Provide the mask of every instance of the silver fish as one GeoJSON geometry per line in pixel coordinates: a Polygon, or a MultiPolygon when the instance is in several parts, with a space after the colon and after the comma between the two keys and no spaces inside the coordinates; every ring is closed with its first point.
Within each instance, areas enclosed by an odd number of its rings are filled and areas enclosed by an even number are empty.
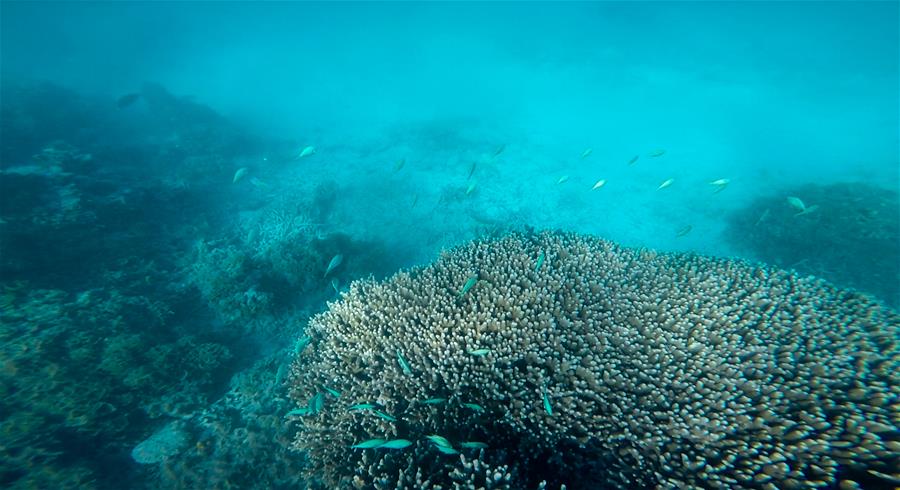
{"type": "Polygon", "coordinates": [[[376,409],[377,405],[369,403],[358,403],[360,404],[355,404],[348,407],[348,410],[354,411],[359,410],[367,410],[376,409]]]}
{"type": "Polygon", "coordinates": [[[286,414],[286,417],[293,416],[303,416],[309,414],[310,410],[306,407],[302,407],[302,408],[295,409],[290,411],[286,414]]]}
{"type": "Polygon", "coordinates": [[[237,183],[239,181],[245,176],[248,171],[247,167],[240,167],[235,173],[233,177],[233,183],[237,183]]]}
{"type": "Polygon", "coordinates": [[[372,413],[378,417],[391,422],[396,422],[397,420],[396,418],[381,411],[375,410],[374,409],[372,413]]]}
{"type": "Polygon", "coordinates": [[[398,439],[394,440],[388,441],[377,447],[380,449],[403,449],[412,445],[411,441],[404,439],[398,439]]]}
{"type": "Polygon", "coordinates": [[[365,449],[370,449],[379,447],[386,443],[387,441],[383,439],[371,439],[354,445],[350,447],[354,448],[365,449]]]}
{"type": "Polygon", "coordinates": [[[294,348],[295,354],[301,353],[311,342],[312,338],[308,336],[304,336],[299,339],[296,343],[294,348]]]}
{"type": "Polygon", "coordinates": [[[553,415],[553,411],[548,394],[547,393],[546,387],[544,387],[542,395],[543,395],[543,405],[544,409],[549,415],[553,415]]]}
{"type": "Polygon", "coordinates": [[[468,291],[474,287],[478,280],[478,275],[476,274],[469,277],[458,294],[458,298],[462,298],[468,291]]]}
{"type": "Polygon", "coordinates": [[[459,447],[470,449],[483,449],[488,447],[488,444],[482,442],[474,441],[468,441],[466,442],[461,442],[459,447]]]}
{"type": "Polygon", "coordinates": [[[441,436],[437,435],[430,435],[425,437],[436,445],[445,447],[452,448],[452,444],[445,438],[441,436]]]}
{"type": "Polygon", "coordinates": [[[412,374],[410,366],[403,356],[399,350],[398,349],[397,354],[398,362],[401,367],[402,371],[407,375],[412,374]]]}
{"type": "Polygon", "coordinates": [[[307,146],[303,148],[295,159],[298,159],[314,154],[316,150],[314,146],[307,146]]]}
{"type": "Polygon", "coordinates": [[[786,199],[789,205],[793,207],[797,210],[801,212],[805,210],[806,206],[804,202],[799,198],[794,196],[788,196],[786,199]]]}
{"type": "Polygon", "coordinates": [[[661,183],[656,190],[660,190],[668,187],[672,185],[674,181],[674,178],[669,178],[661,183]]]}
{"type": "Polygon", "coordinates": [[[459,452],[451,447],[448,447],[437,445],[436,444],[435,448],[442,453],[447,454],[459,454],[459,452]]]}
{"type": "Polygon", "coordinates": [[[336,254],[330,261],[323,276],[323,278],[328,276],[333,270],[340,266],[344,258],[342,254],[336,254]]]}

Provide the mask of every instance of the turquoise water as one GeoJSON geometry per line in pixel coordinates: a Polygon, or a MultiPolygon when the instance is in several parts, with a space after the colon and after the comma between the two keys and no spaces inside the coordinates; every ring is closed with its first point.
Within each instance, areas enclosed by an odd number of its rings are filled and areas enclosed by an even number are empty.
{"type": "MultiPolygon", "coordinates": [[[[306,322],[364,278],[385,279],[401,269],[430,264],[450,250],[487,237],[552,230],[597,236],[627,247],[699,254],[784,269],[862,293],[886,310],[900,305],[900,9],[897,2],[661,2],[483,3],[7,2],[0,3],[0,280],[3,336],[0,483],[15,488],[252,488],[295,488],[302,483],[303,453],[288,449],[298,428],[281,421],[299,403],[284,390],[297,339],[307,334],[306,322]]],[[[873,477],[862,486],[880,489],[886,480],[873,477]]]]}

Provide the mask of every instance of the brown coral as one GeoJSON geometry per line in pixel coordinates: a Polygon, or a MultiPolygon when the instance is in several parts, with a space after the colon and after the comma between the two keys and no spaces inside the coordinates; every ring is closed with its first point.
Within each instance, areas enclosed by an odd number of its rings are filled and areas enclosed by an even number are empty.
{"type": "Polygon", "coordinates": [[[344,297],[311,321],[308,333],[314,339],[292,365],[292,398],[302,406],[319,393],[327,397],[322,410],[302,418],[294,446],[309,453],[310,473],[332,488],[534,488],[538,486],[578,488],[803,488],[886,483],[899,464],[900,414],[900,315],[864,296],[832,287],[828,283],[738,261],[628,249],[591,237],[547,233],[476,242],[443,255],[433,265],[396,275],[386,282],[356,282],[344,297]],[[371,438],[413,440],[415,445],[404,450],[352,449],[352,445],[371,438]],[[433,433],[446,437],[463,455],[441,454],[423,438],[433,433]],[[347,406],[356,403],[375,403],[396,422],[347,406]],[[482,450],[462,449],[461,441],[483,441],[490,446],[482,450]],[[480,281],[462,294],[463,285],[476,273],[480,281]],[[449,398],[442,404],[422,403],[437,396],[449,398]],[[471,354],[475,349],[491,349],[485,357],[471,354]],[[403,372],[401,355],[412,372],[403,372]],[[336,399],[325,387],[342,392],[336,399]],[[542,252],[547,259],[535,270],[542,252]]]}

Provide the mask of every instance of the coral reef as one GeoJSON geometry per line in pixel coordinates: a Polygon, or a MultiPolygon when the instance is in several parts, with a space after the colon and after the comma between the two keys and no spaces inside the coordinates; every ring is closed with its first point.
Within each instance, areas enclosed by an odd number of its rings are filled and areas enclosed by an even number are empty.
{"type": "MultiPolygon", "coordinates": [[[[317,310],[345,284],[368,273],[383,277],[394,268],[395,261],[385,249],[377,243],[354,239],[341,233],[324,233],[320,225],[308,216],[308,210],[317,210],[317,206],[311,205],[289,210],[275,206],[246,217],[240,224],[241,231],[215,241],[198,242],[192,256],[185,263],[186,275],[221,322],[245,331],[265,331],[271,340],[282,334],[293,337],[298,332],[285,330],[282,322],[271,321],[274,317],[298,308],[317,310]],[[329,261],[339,253],[343,257],[342,265],[326,277],[325,272],[329,261]]],[[[317,190],[313,202],[318,201],[321,193],[317,190]]]]}
{"type": "Polygon", "coordinates": [[[287,489],[302,488],[302,470],[305,459],[290,449],[290,442],[294,429],[285,417],[290,405],[284,385],[289,359],[288,351],[281,351],[259,361],[234,377],[229,390],[216,402],[184,419],[163,428],[161,433],[178,431],[171,439],[188,439],[190,443],[184,448],[179,448],[177,457],[167,457],[157,462],[158,456],[167,454],[174,443],[159,444],[157,434],[153,435],[135,448],[137,458],[146,458],[147,463],[161,463],[147,468],[147,488],[168,489],[204,488],[287,489]],[[153,454],[143,454],[150,449],[154,450],[153,454]]]}
{"type": "Polygon", "coordinates": [[[108,290],[89,290],[75,296],[59,290],[39,290],[20,283],[5,286],[0,301],[0,396],[0,412],[7,414],[0,423],[0,483],[11,488],[66,488],[70,484],[78,488],[109,487],[112,471],[96,471],[124,452],[140,434],[148,418],[176,417],[205,407],[216,384],[217,372],[228,366],[229,350],[223,345],[182,335],[169,342],[164,327],[171,315],[166,305],[139,295],[123,295],[113,282],[108,290]],[[77,482],[69,482],[74,475],[81,475],[77,482]],[[93,451],[80,451],[87,446],[93,451]]]}
{"type": "Polygon", "coordinates": [[[829,185],[807,185],[786,190],[783,194],[759,198],[731,217],[726,235],[736,248],[761,260],[783,268],[795,269],[799,273],[816,275],[843,287],[851,287],[874,295],[896,308],[900,305],[900,199],[896,190],[884,189],[861,183],[842,183],[829,185]],[[785,196],[800,198],[808,208],[802,213],[788,202],[785,196]]]}
{"type": "Polygon", "coordinates": [[[547,233],[478,241],[444,254],[430,266],[397,274],[385,282],[356,281],[329,310],[312,319],[290,375],[298,431],[293,445],[307,454],[309,478],[326,488],[783,488],[888,488],[900,463],[900,315],[868,297],[813,278],[737,261],[623,248],[593,237],[547,233]],[[391,440],[397,448],[375,446],[391,440]]]}

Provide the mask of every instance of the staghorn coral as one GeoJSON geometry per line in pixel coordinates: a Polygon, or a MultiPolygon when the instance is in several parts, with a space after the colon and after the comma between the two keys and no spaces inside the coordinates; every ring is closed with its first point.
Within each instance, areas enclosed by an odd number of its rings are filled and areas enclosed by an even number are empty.
{"type": "Polygon", "coordinates": [[[309,475],[328,488],[820,488],[886,488],[900,463],[900,315],[863,295],[833,287],[821,280],[737,261],[623,248],[597,238],[548,233],[479,241],[445,254],[430,266],[397,274],[386,282],[358,281],[329,310],[313,318],[306,333],[313,339],[292,364],[292,399],[301,406],[325,394],[323,409],[300,418],[294,446],[307,453],[309,475]],[[412,440],[414,445],[403,450],[353,449],[349,446],[373,438],[412,440]],[[444,435],[462,455],[445,455],[428,446],[425,435],[444,435]],[[347,407],[356,403],[376,403],[397,422],[347,407]],[[463,449],[460,441],[483,441],[490,446],[482,450],[463,449]],[[475,273],[480,280],[463,294],[464,286],[475,273]],[[436,396],[449,399],[437,405],[423,402],[436,396]],[[487,355],[472,355],[476,349],[491,349],[487,355]],[[338,400],[323,387],[341,391],[338,400]]]}

